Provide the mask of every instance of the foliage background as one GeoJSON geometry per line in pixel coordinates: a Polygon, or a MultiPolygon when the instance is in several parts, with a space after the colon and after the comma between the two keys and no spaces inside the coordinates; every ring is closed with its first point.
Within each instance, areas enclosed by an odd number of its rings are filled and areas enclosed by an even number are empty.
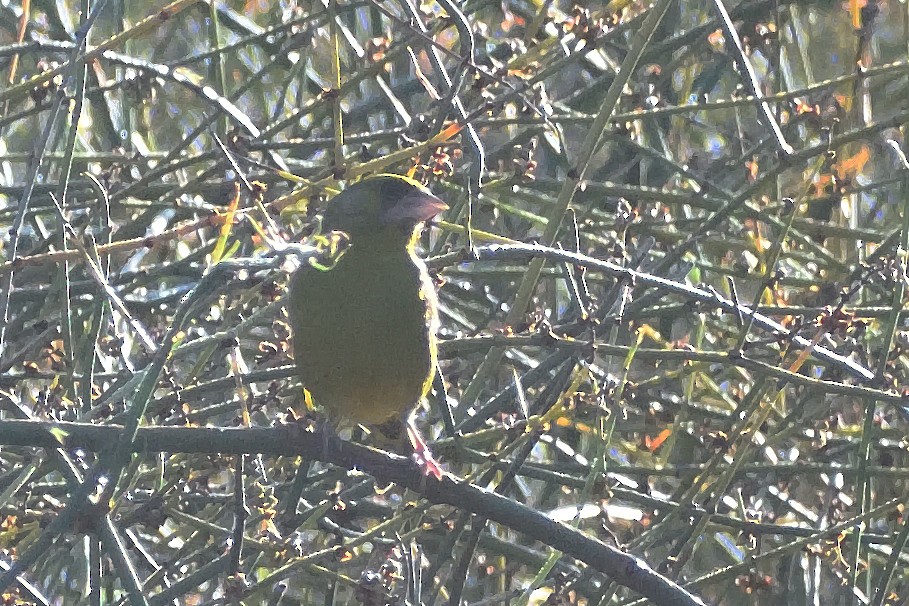
{"type": "MultiPolygon", "coordinates": [[[[906,118],[909,15],[897,2],[623,2],[576,7],[561,1],[462,4],[391,2],[178,2],[165,9],[153,2],[37,2],[0,5],[0,165],[0,407],[4,418],[125,425],[204,426],[267,426],[306,413],[290,361],[281,297],[291,263],[261,262],[287,242],[309,241],[315,214],[339,182],[369,172],[415,170],[452,208],[423,241],[440,286],[446,400],[439,389],[419,420],[449,470],[618,545],[712,604],[905,603],[906,372],[905,282],[907,166],[901,154],[906,118]],[[579,258],[537,266],[527,254],[495,255],[489,243],[531,242],[582,253],[658,279],[629,280],[579,258]],[[183,318],[182,298],[220,266],[213,294],[183,318]],[[464,254],[469,197],[478,261],[464,254]],[[737,300],[785,326],[779,331],[733,306],[737,300]],[[514,479],[498,475],[510,461],[518,471],[514,479]],[[738,39],[722,24],[728,10],[738,39]]],[[[102,457],[85,449],[6,447],[0,453],[0,543],[28,572],[6,590],[27,603],[153,603],[416,603],[629,603],[640,596],[519,532],[469,516],[469,508],[432,506],[413,492],[385,488],[360,472],[293,457],[137,453],[128,442],[102,457]],[[76,507],[91,493],[99,507],[76,507]]]]}

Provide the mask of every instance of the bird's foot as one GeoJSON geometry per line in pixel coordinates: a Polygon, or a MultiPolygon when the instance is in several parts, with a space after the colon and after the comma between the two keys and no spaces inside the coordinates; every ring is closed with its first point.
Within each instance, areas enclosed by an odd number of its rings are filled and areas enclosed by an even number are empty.
{"type": "Polygon", "coordinates": [[[308,264],[310,259],[314,259],[318,253],[318,249],[313,246],[290,242],[282,242],[274,245],[273,249],[268,256],[275,258],[278,264],[282,264],[290,258],[294,258],[300,266],[308,264]]]}
{"type": "Polygon", "coordinates": [[[323,454],[326,460],[331,459],[333,455],[340,454],[342,442],[334,426],[326,419],[321,422],[320,430],[323,440],[323,454]]]}
{"type": "Polygon", "coordinates": [[[425,476],[431,476],[438,480],[442,479],[444,471],[433,458],[430,452],[427,450],[420,453],[416,452],[411,456],[413,460],[422,470],[425,476]]]}
{"type": "Polygon", "coordinates": [[[407,432],[408,438],[413,448],[412,458],[416,464],[420,466],[425,476],[431,476],[438,480],[442,479],[444,471],[434,459],[427,445],[412,422],[407,422],[407,432]]]}

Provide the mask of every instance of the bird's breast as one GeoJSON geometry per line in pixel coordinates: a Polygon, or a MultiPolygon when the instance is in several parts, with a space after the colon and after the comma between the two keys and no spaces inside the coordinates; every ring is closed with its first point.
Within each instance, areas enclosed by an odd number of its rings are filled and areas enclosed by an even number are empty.
{"type": "Polygon", "coordinates": [[[434,363],[435,315],[435,293],[422,262],[405,251],[394,255],[351,254],[352,250],[344,254],[333,269],[326,271],[308,268],[297,272],[292,282],[289,310],[294,331],[295,359],[305,386],[331,417],[366,424],[375,424],[410,411],[427,392],[434,363]]]}

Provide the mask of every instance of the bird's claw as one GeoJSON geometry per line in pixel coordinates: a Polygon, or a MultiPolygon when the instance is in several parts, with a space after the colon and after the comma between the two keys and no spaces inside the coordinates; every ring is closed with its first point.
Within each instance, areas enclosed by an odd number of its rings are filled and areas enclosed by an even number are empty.
{"type": "Polygon", "coordinates": [[[312,246],[299,243],[289,243],[281,243],[275,246],[269,255],[274,258],[281,264],[289,258],[296,258],[301,265],[307,264],[309,259],[314,258],[318,253],[318,249],[312,246]]]}
{"type": "Polygon", "coordinates": [[[422,453],[415,452],[412,456],[413,461],[421,468],[425,476],[431,476],[438,480],[442,479],[444,472],[432,456],[430,452],[427,450],[422,453]]]}
{"type": "Polygon", "coordinates": [[[425,476],[431,476],[438,480],[442,479],[444,472],[437,462],[436,462],[422,437],[412,423],[407,423],[407,434],[410,442],[413,448],[412,460],[422,469],[425,476]]]}

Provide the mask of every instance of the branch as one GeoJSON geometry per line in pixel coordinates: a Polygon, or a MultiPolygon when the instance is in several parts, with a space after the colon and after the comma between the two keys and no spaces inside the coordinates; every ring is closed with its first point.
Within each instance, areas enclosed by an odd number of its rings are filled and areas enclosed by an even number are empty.
{"type": "Polygon", "coordinates": [[[463,250],[429,259],[426,264],[435,269],[468,261],[521,260],[537,257],[559,262],[565,262],[598,271],[635,285],[643,285],[676,294],[701,304],[745,317],[753,315],[755,325],[769,332],[775,336],[788,338],[796,345],[811,352],[818,359],[840,368],[862,381],[870,381],[876,376],[873,372],[846,356],[841,355],[825,347],[815,344],[809,339],[792,333],[776,321],[761,313],[754,311],[748,306],[736,303],[722,296],[717,292],[691,286],[662,277],[631,269],[586,255],[544,246],[527,244],[495,244],[476,248],[471,258],[463,250]]]}
{"type": "MultiPolygon", "coordinates": [[[[419,467],[409,459],[357,444],[340,440],[325,451],[323,435],[306,430],[302,425],[290,424],[269,428],[185,428],[148,426],[138,428],[132,447],[134,453],[169,452],[208,454],[262,454],[274,456],[299,456],[312,460],[323,460],[349,469],[354,467],[364,470],[382,481],[392,482],[417,492],[432,503],[449,505],[472,512],[528,536],[581,561],[660,605],[703,606],[703,602],[674,582],[652,570],[646,562],[557,521],[525,505],[471,484],[450,474],[445,474],[441,480],[425,476],[419,467]]],[[[48,448],[84,448],[99,451],[119,443],[122,426],[12,420],[0,422],[0,445],[48,448]]]]}

